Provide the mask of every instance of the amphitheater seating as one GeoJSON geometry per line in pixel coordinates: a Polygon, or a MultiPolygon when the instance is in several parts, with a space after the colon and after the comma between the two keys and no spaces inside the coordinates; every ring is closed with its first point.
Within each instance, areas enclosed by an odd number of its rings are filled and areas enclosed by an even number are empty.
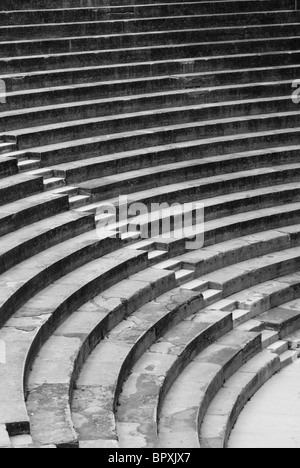
{"type": "Polygon", "coordinates": [[[293,81],[300,78],[300,13],[293,0],[226,0],[152,1],[82,0],[0,0],[0,79],[6,95],[0,94],[0,338],[5,345],[5,362],[0,362],[0,448],[127,448],[226,448],[234,424],[247,401],[275,374],[299,357],[300,299],[300,110],[292,99],[293,81]],[[180,233],[169,208],[158,205],[195,203],[187,209],[195,225],[180,233]],[[142,203],[150,210],[156,204],[151,220],[145,213],[132,212],[125,221],[102,211],[109,204],[118,216],[127,204],[142,203]],[[187,241],[197,234],[203,237],[203,246],[189,251],[187,241]],[[143,239],[141,233],[150,232],[153,220],[164,229],[143,239]],[[203,204],[205,224],[198,220],[194,204],[203,204]],[[100,222],[108,224],[108,230],[99,232],[100,222]]]}

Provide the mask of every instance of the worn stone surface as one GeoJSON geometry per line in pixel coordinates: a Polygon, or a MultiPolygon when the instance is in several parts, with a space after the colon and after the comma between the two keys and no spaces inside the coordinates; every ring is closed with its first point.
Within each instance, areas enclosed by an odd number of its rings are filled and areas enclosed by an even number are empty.
{"type": "Polygon", "coordinates": [[[299,362],[296,362],[266,383],[246,406],[239,418],[229,440],[228,448],[299,448],[299,439],[300,441],[298,412],[299,402],[299,362]]]}

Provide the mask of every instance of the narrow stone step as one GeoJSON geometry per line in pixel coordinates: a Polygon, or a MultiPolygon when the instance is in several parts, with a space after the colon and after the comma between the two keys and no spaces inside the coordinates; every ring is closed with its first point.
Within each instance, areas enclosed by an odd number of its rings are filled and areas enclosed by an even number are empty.
{"type": "Polygon", "coordinates": [[[265,349],[279,340],[279,333],[269,330],[263,330],[262,333],[262,339],[263,349],[265,349]]]}
{"type": "Polygon", "coordinates": [[[222,298],[222,291],[215,289],[209,289],[205,291],[204,290],[203,295],[206,307],[207,307],[214,303],[222,298]]]}
{"type": "Polygon", "coordinates": [[[4,142],[0,142],[0,155],[3,155],[8,154],[15,150],[16,148],[16,147],[15,143],[4,142]]]}
{"type": "Polygon", "coordinates": [[[18,173],[18,161],[16,158],[12,158],[5,156],[1,156],[0,154],[0,179],[7,177],[9,177],[18,173]]]}

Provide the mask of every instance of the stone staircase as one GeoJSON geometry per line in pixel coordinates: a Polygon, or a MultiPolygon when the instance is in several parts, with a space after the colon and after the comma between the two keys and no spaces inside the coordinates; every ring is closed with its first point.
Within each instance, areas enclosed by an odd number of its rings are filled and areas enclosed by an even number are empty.
{"type": "Polygon", "coordinates": [[[5,360],[0,362],[0,447],[99,448],[224,448],[246,402],[275,374],[299,357],[300,303],[300,108],[292,101],[293,81],[300,78],[300,13],[293,0],[196,0],[183,2],[95,0],[2,0],[0,8],[0,78],[6,85],[6,102],[0,103],[0,341],[5,344],[5,360]],[[175,216],[168,207],[174,203],[187,204],[194,225],[184,232],[177,232],[175,216]],[[120,216],[127,203],[153,210],[151,218],[137,208],[125,220],[120,216]],[[203,247],[190,251],[186,244],[195,235],[203,236],[203,247]],[[205,223],[200,222],[192,206],[203,204],[205,223]],[[160,230],[142,241],[141,233],[150,231],[154,220],[160,230]],[[98,231],[101,222],[109,225],[109,231],[98,231]],[[108,204],[115,214],[102,212],[108,204]]]}

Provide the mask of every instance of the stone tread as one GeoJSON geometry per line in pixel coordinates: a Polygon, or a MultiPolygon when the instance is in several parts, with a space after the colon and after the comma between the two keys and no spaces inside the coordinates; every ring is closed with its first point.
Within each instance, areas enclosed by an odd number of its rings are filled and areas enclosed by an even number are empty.
{"type": "MultiPolygon", "coordinates": [[[[263,92],[268,87],[274,90],[274,94],[281,91],[280,87],[285,87],[286,95],[267,97],[263,99],[255,99],[248,96],[238,95],[236,88],[229,87],[225,88],[228,93],[232,91],[233,96],[223,97],[223,102],[207,104],[205,101],[205,93],[209,91],[205,88],[192,88],[185,90],[166,91],[165,93],[152,93],[101,99],[94,99],[68,103],[12,110],[5,112],[1,112],[1,129],[3,133],[6,128],[11,130],[14,129],[34,127],[36,120],[41,125],[44,118],[50,125],[62,120],[67,121],[79,120],[91,115],[92,112],[100,117],[104,116],[108,117],[112,114],[118,114],[122,110],[128,112],[136,112],[142,107],[149,110],[153,109],[153,114],[157,113],[160,114],[162,109],[182,111],[189,109],[196,109],[195,106],[199,100],[202,109],[212,110],[219,105],[220,109],[224,108],[224,112],[229,110],[232,116],[236,106],[237,116],[241,105],[248,106],[266,103],[282,105],[290,98],[289,94],[293,79],[285,82],[265,83],[257,84],[257,88],[261,87],[263,92]],[[184,107],[193,99],[193,107],[189,108],[184,107]],[[30,116],[31,122],[22,119],[30,116]],[[230,99],[235,98],[233,102],[230,99]]],[[[240,91],[251,92],[254,87],[248,87],[244,86],[240,91]]],[[[214,101],[213,91],[209,88],[210,99],[214,101]]],[[[216,99],[221,90],[216,87],[216,99]]],[[[266,109],[260,109],[264,113],[266,109]]],[[[209,115],[205,116],[208,120],[209,115]]],[[[270,94],[270,90],[266,91],[270,94]]]]}
{"type": "Polygon", "coordinates": [[[179,14],[221,14],[232,13],[232,11],[246,12],[269,11],[283,11],[294,10],[295,6],[293,0],[272,0],[254,1],[250,2],[243,2],[241,7],[241,1],[195,2],[173,2],[146,4],[102,6],[86,7],[66,9],[62,8],[58,9],[32,10],[6,10],[0,15],[1,23],[4,19],[5,24],[14,24],[19,22],[22,24],[31,24],[40,23],[42,18],[44,23],[55,22],[61,22],[62,18],[66,22],[72,22],[84,18],[86,21],[98,19],[105,20],[110,20],[120,15],[124,19],[130,18],[134,15],[138,17],[149,18],[159,16],[175,16],[179,14]]]}
{"type": "Polygon", "coordinates": [[[171,42],[175,45],[191,41],[203,41],[202,43],[211,43],[218,42],[220,37],[220,33],[223,33],[224,38],[241,42],[246,35],[249,41],[259,38],[269,38],[281,36],[296,37],[299,30],[299,23],[291,23],[285,24],[281,23],[280,27],[274,25],[266,27],[260,26],[255,26],[235,28],[228,28],[230,32],[226,34],[226,29],[194,29],[188,28],[173,30],[126,33],[119,34],[93,35],[70,36],[61,38],[37,38],[11,41],[0,40],[0,57],[10,57],[26,55],[34,55],[44,53],[66,53],[72,50],[75,52],[97,50],[104,48],[130,48],[138,43],[139,47],[146,45],[166,45],[171,42]]]}
{"type": "MultiPolygon", "coordinates": [[[[282,81],[282,71],[291,73],[295,72],[295,77],[300,66],[296,64],[282,66],[278,65],[271,67],[266,66],[231,69],[227,70],[203,71],[203,67],[198,64],[199,59],[182,59],[169,62],[169,75],[161,74],[166,71],[163,67],[165,62],[159,61],[148,64],[149,62],[133,63],[125,65],[97,66],[91,66],[84,68],[89,78],[78,83],[75,79],[77,73],[81,77],[84,71],[82,68],[77,68],[37,71],[0,75],[1,79],[5,79],[8,84],[10,80],[17,80],[14,86],[21,80],[23,87],[17,90],[6,92],[9,101],[20,96],[32,98],[31,102],[35,103],[37,97],[50,93],[49,85],[32,83],[33,88],[28,88],[29,84],[26,85],[26,78],[37,78],[48,77],[48,80],[58,78],[63,74],[66,84],[71,79],[70,85],[58,83],[51,86],[51,96],[53,101],[56,92],[60,93],[64,91],[81,90],[81,93],[89,88],[93,91],[101,86],[110,85],[111,95],[115,95],[114,87],[122,83],[124,87],[131,84],[146,83],[149,90],[151,83],[160,82],[160,88],[166,83],[181,79],[185,81],[185,86],[192,88],[194,84],[193,79],[199,79],[202,88],[209,84],[213,88],[222,88],[226,82],[226,87],[240,88],[253,86],[257,82],[265,83],[276,80],[282,81]],[[240,76],[240,82],[234,87],[230,81],[231,76],[240,76]],[[121,70],[130,71],[131,79],[122,77],[121,70]],[[245,82],[244,76],[249,77],[245,82]],[[150,77],[146,74],[151,71],[150,77]],[[103,76],[101,82],[99,75],[103,76]],[[107,72],[111,71],[111,77],[107,72]],[[174,69],[170,70],[172,64],[174,69]],[[191,86],[188,85],[191,80],[191,86]]],[[[34,105],[28,100],[28,107],[37,107],[34,105]]],[[[85,100],[81,96],[77,93],[78,98],[85,100]]],[[[131,86],[131,95],[135,87],[131,86]]],[[[64,99],[69,97],[65,92],[64,99]]],[[[41,105],[45,105],[45,97],[44,99],[41,105]]],[[[140,90],[134,93],[140,93],[140,90]]]]}
{"type": "MultiPolygon", "coordinates": [[[[293,147],[270,149],[258,152],[237,154],[189,159],[193,155],[185,153],[188,148],[178,148],[178,162],[169,162],[172,150],[169,146],[164,148],[140,150],[97,157],[50,166],[57,176],[64,177],[70,183],[81,183],[81,187],[89,186],[89,181],[101,180],[99,176],[103,174],[104,181],[123,180],[126,172],[126,178],[138,181],[140,177],[151,176],[155,172],[163,175],[176,170],[188,171],[188,168],[194,168],[193,177],[176,184],[171,176],[166,180],[165,185],[150,187],[148,195],[154,193],[155,188],[157,194],[168,193],[173,193],[180,187],[179,196],[184,193],[184,189],[191,189],[193,184],[196,188],[199,183],[204,187],[214,183],[218,183],[221,179],[230,183],[234,179],[258,178],[269,174],[274,175],[281,172],[288,171],[290,167],[297,168],[297,163],[299,147],[293,147]],[[279,164],[285,162],[291,164],[279,164]],[[251,170],[252,165],[256,167],[251,170]]],[[[94,205],[90,203],[83,211],[87,211],[94,205]]],[[[190,145],[191,151],[197,151],[197,147],[190,145]]],[[[132,198],[136,200],[140,190],[138,190],[132,198]]],[[[208,200],[204,203],[208,205],[214,205],[208,200]]],[[[278,192],[281,187],[272,186],[278,192]]],[[[145,198],[146,192],[140,194],[145,198]]],[[[284,189],[290,189],[287,184],[284,189]]],[[[38,170],[33,173],[39,175],[38,170]]],[[[262,186],[261,193],[265,190],[262,186]]],[[[90,183],[96,185],[95,181],[90,183]]],[[[109,202],[119,201],[118,199],[109,202]]],[[[271,179],[270,184],[274,183],[271,179]]]]}
{"type": "MultiPolygon", "coordinates": [[[[178,252],[190,237],[200,236],[201,240],[202,246],[206,246],[244,236],[273,229],[283,229],[290,221],[284,222],[283,218],[288,211],[291,218],[298,212],[299,204],[295,203],[286,205],[283,207],[279,206],[243,213],[237,215],[222,218],[205,223],[205,230],[201,224],[193,226],[190,230],[186,229],[184,237],[180,232],[175,231],[171,240],[161,237],[152,238],[152,241],[161,249],[178,252]],[[203,234],[204,236],[204,244],[203,241],[203,234]]],[[[188,248],[194,247],[194,245],[188,248]]]]}
{"type": "Polygon", "coordinates": [[[231,377],[225,384],[211,404],[204,419],[200,435],[200,444],[202,448],[225,448],[232,429],[239,415],[246,404],[261,387],[276,373],[280,371],[280,357],[266,351],[264,351],[246,364],[231,377]]]}
{"type": "MultiPolygon", "coordinates": [[[[193,53],[191,49],[198,48],[199,44],[191,44],[172,47],[162,46],[158,47],[133,49],[112,49],[109,51],[111,56],[109,61],[107,51],[80,52],[65,54],[58,54],[29,56],[6,58],[0,58],[0,64],[9,65],[7,72],[8,75],[14,68],[16,72],[27,71],[33,68],[33,62],[35,70],[43,68],[50,70],[62,68],[71,68],[78,67],[81,63],[88,62],[90,65],[103,64],[103,53],[108,65],[116,64],[120,62],[112,57],[121,54],[127,58],[126,63],[134,62],[137,63],[144,59],[147,51],[150,56],[147,63],[157,62],[161,56],[163,51],[169,61],[171,56],[173,59],[190,60],[196,59],[195,52],[193,53]]],[[[291,54],[299,55],[299,51],[297,48],[297,38],[293,37],[285,44],[284,38],[281,38],[277,49],[265,52],[264,41],[257,42],[257,53],[246,53],[248,42],[243,43],[245,50],[238,51],[234,54],[225,53],[224,50],[222,55],[211,55],[211,51],[207,51],[207,55],[203,54],[202,61],[206,63],[206,69],[211,69],[218,59],[219,61],[235,62],[235,66],[238,61],[242,67],[242,61],[248,59],[252,59],[257,62],[262,63],[263,56],[266,62],[268,58],[277,59],[283,56],[291,58],[291,54]],[[289,50],[292,44],[293,46],[292,50],[289,50]]],[[[270,45],[274,45],[274,41],[270,45]]]]}
{"type": "MultiPolygon", "coordinates": [[[[84,305],[71,315],[54,333],[46,343],[36,358],[30,377],[29,388],[36,395],[40,386],[55,385],[55,391],[58,387],[67,390],[65,394],[58,392],[61,398],[60,405],[58,405],[58,395],[55,395],[56,405],[63,408],[63,415],[69,423],[68,414],[68,397],[73,381],[86,357],[98,340],[105,335],[105,330],[108,332],[112,326],[138,304],[146,302],[161,291],[170,287],[175,284],[173,274],[165,272],[149,271],[147,280],[145,273],[137,274],[103,292],[103,294],[84,305]],[[43,382],[38,385],[36,378],[36,368],[43,374],[43,382]]],[[[49,334],[49,330],[55,329],[55,324],[51,323],[51,316],[55,314],[55,310],[63,301],[63,296],[53,297],[50,308],[47,302],[40,301],[43,296],[37,295],[35,299],[31,300],[26,307],[20,309],[18,316],[10,319],[0,333],[5,342],[8,362],[6,367],[2,369],[2,384],[0,391],[2,399],[7,407],[7,412],[18,421],[18,417],[26,420],[25,396],[23,392],[23,383],[28,372],[30,363],[49,334]],[[5,381],[11,382],[10,388],[6,387],[5,381]],[[14,408],[13,412],[8,408],[14,408]]],[[[34,405],[29,398],[29,414],[31,422],[31,434],[35,434],[34,420],[38,417],[34,410],[34,418],[30,417],[34,405]]],[[[43,420],[43,426],[47,420],[53,430],[54,422],[49,413],[43,420]]],[[[52,439],[56,443],[60,443],[61,439],[52,439]]],[[[54,284],[50,289],[55,293],[54,284]]],[[[55,424],[60,424],[60,420],[56,420],[55,424]]],[[[54,431],[57,436],[57,427],[54,431]]],[[[38,397],[34,403],[39,402],[38,397]]],[[[41,437],[40,433],[35,439],[41,437]]],[[[44,439],[48,443],[50,439],[44,439]]],[[[60,427],[64,427],[63,422],[60,427]]]]}
{"type": "Polygon", "coordinates": [[[29,226],[25,227],[7,235],[0,237],[0,254],[1,262],[0,273],[3,273],[14,266],[54,245],[58,245],[65,240],[67,240],[83,233],[94,229],[94,220],[92,215],[87,216],[83,216],[79,213],[66,211],[66,212],[37,222],[29,226]]]}

